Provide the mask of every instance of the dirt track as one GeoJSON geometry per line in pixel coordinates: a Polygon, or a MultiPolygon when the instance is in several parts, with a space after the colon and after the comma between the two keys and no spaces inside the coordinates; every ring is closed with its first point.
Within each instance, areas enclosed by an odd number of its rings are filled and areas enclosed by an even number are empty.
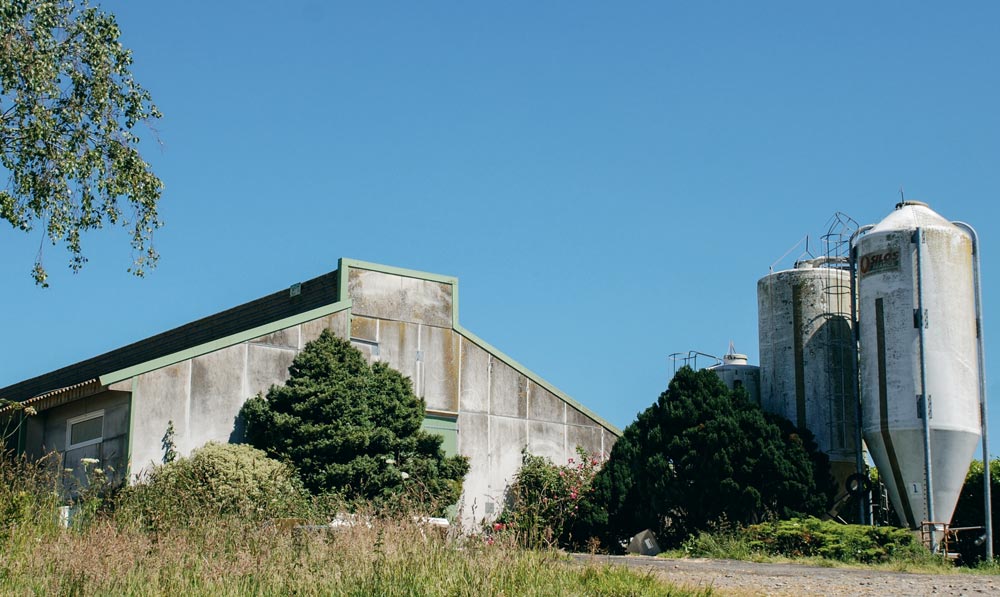
{"type": "Polygon", "coordinates": [[[835,597],[869,596],[890,597],[909,597],[927,595],[961,595],[965,596],[1000,595],[1000,576],[961,574],[938,575],[839,568],[829,568],[792,564],[764,564],[727,560],[687,559],[670,559],[635,556],[592,556],[584,554],[573,554],[578,561],[609,563],[650,570],[675,584],[693,586],[708,586],[744,595],[790,596],[795,595],[821,595],[835,597]]]}

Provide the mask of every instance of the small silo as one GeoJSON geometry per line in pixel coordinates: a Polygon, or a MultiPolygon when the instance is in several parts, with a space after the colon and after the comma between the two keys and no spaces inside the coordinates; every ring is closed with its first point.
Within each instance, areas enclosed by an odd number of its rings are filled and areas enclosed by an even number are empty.
{"type": "Polygon", "coordinates": [[[741,388],[745,389],[751,401],[757,404],[761,404],[760,389],[760,367],[749,365],[747,355],[736,353],[732,345],[729,352],[722,357],[722,363],[707,368],[716,373],[730,389],[741,388]]]}
{"type": "Polygon", "coordinates": [[[758,297],[761,403],[765,410],[785,417],[814,434],[819,448],[830,457],[832,474],[842,488],[846,478],[857,470],[857,428],[856,353],[851,324],[850,273],[846,259],[819,258],[796,263],[794,269],[771,273],[758,281],[758,297]]]}
{"type": "Polygon", "coordinates": [[[971,229],[948,222],[922,202],[905,201],[896,206],[896,210],[875,226],[864,229],[853,243],[857,282],[863,437],[897,512],[912,529],[927,521],[949,523],[980,435],[978,318],[971,229]]]}

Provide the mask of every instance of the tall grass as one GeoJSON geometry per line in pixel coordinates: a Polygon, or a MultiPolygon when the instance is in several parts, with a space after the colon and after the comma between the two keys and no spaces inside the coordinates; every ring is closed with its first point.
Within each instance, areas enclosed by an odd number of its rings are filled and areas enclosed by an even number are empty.
{"type": "MultiPolygon", "coordinates": [[[[523,550],[510,541],[487,542],[415,523],[411,517],[357,517],[357,524],[337,529],[289,529],[290,525],[268,524],[244,516],[213,511],[187,514],[181,524],[134,524],[135,508],[104,506],[77,528],[61,529],[53,522],[56,503],[44,467],[0,457],[1,501],[13,495],[22,496],[17,510],[4,509],[0,523],[0,594],[95,595],[355,595],[363,597],[405,595],[711,595],[711,589],[689,590],[668,585],[656,577],[618,567],[574,565],[557,552],[523,550]]],[[[142,495],[144,510],[155,506],[150,495],[142,495]]],[[[317,506],[310,512],[315,515],[324,508],[317,506]]]]}

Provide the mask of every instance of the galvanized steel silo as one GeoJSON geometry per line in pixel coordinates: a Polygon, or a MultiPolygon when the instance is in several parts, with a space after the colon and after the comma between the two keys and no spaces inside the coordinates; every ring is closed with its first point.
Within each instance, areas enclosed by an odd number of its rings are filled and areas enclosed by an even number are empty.
{"type": "Polygon", "coordinates": [[[729,352],[721,358],[722,363],[707,368],[716,373],[730,389],[743,388],[751,401],[757,404],[761,403],[760,390],[760,367],[749,365],[747,355],[737,353],[731,348],[729,352]]]}
{"type": "Polygon", "coordinates": [[[766,410],[783,416],[814,433],[820,449],[830,457],[832,473],[840,486],[857,468],[857,429],[856,354],[851,325],[850,273],[846,261],[821,258],[797,263],[794,269],[771,273],[758,281],[759,344],[762,406],[766,410]]]}
{"type": "Polygon", "coordinates": [[[949,523],[980,435],[978,318],[972,230],[954,225],[922,203],[909,201],[898,204],[896,210],[875,226],[863,230],[854,243],[857,282],[863,437],[897,512],[911,528],[918,528],[924,520],[949,523]],[[924,417],[926,395],[928,418],[924,417]]]}

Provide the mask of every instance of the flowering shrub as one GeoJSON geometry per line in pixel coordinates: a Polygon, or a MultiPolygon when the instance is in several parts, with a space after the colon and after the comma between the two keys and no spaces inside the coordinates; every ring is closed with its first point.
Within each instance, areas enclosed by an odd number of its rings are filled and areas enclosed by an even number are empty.
{"type": "Polygon", "coordinates": [[[581,448],[577,448],[578,457],[569,459],[567,465],[556,465],[546,458],[523,452],[522,465],[513,482],[506,490],[504,509],[489,529],[493,534],[504,533],[512,534],[519,544],[530,547],[564,546],[581,543],[590,537],[574,536],[582,507],[586,509],[586,500],[592,492],[592,481],[600,467],[601,461],[597,456],[588,454],[581,448]]]}

